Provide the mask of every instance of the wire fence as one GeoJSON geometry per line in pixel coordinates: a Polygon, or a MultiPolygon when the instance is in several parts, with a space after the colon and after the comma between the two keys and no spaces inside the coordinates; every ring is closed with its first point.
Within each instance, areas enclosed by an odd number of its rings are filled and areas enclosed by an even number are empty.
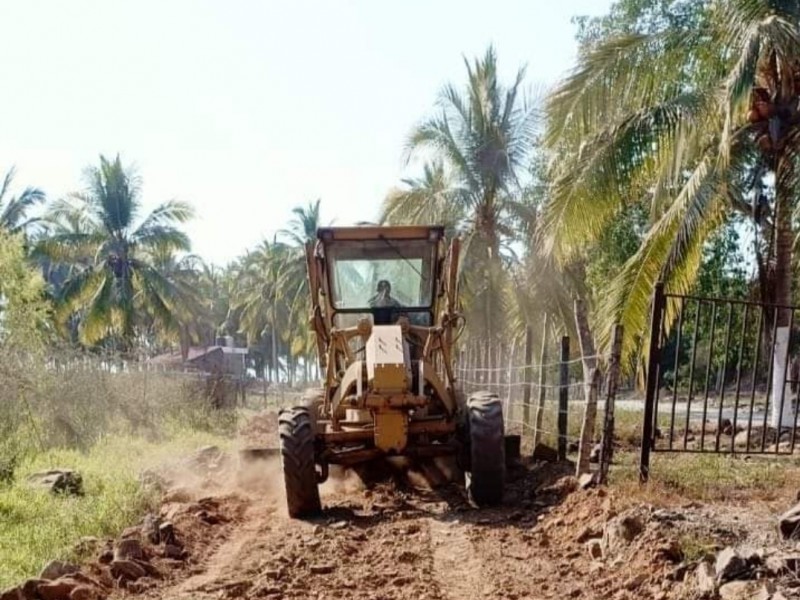
{"type": "Polygon", "coordinates": [[[560,459],[566,458],[567,453],[580,451],[578,468],[585,471],[591,448],[602,442],[605,464],[609,463],[614,431],[614,402],[619,382],[618,368],[622,331],[619,327],[619,337],[608,354],[598,354],[576,357],[569,352],[569,338],[562,338],[558,361],[547,360],[547,347],[543,346],[538,363],[532,360],[532,347],[524,348],[523,356],[527,359],[521,364],[515,364],[514,360],[519,352],[511,351],[505,361],[497,360],[504,355],[487,350],[483,355],[493,357],[496,366],[476,366],[469,359],[460,361],[456,368],[458,388],[467,396],[480,391],[487,391],[496,395],[502,402],[507,434],[520,436],[522,453],[535,452],[539,444],[555,448],[560,459]]]}

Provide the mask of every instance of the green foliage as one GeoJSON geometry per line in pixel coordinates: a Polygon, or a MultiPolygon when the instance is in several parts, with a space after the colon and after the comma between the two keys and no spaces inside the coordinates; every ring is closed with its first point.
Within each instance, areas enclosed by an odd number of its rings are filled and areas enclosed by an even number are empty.
{"type": "MultiPolygon", "coordinates": [[[[577,65],[547,100],[548,129],[545,141],[554,156],[550,195],[543,214],[547,249],[567,263],[599,242],[618,216],[635,204],[647,206],[649,225],[640,246],[606,287],[597,311],[601,343],[608,344],[613,324],[620,321],[628,332],[645,332],[651,295],[656,281],[665,278],[669,292],[686,293],[694,288],[703,260],[707,240],[735,214],[752,215],[751,198],[762,187],[764,174],[776,175],[775,227],[776,301],[789,303],[787,267],[791,262],[790,225],[787,215],[794,203],[796,140],[793,121],[782,122],[774,148],[765,152],[760,130],[747,118],[752,86],[767,85],[770,96],[788,103],[793,96],[794,73],[789,66],[800,53],[797,3],[760,0],[730,0],[718,3],[630,1],[618,2],[608,18],[589,23],[581,34],[586,42],[577,65]],[[771,67],[769,56],[788,57],[771,67]]],[[[628,334],[623,353],[630,360],[641,338],[628,334]]],[[[676,313],[670,308],[666,324],[671,325],[676,313]]]]}
{"type": "Polygon", "coordinates": [[[402,187],[391,192],[384,202],[381,221],[392,224],[415,223],[445,225],[451,234],[458,232],[463,238],[461,281],[464,303],[472,334],[484,340],[495,339],[502,335],[508,299],[509,267],[517,262],[516,235],[522,228],[519,222],[532,222],[534,213],[519,181],[530,161],[538,115],[525,96],[524,69],[519,70],[515,79],[507,87],[498,79],[496,51],[490,47],[483,57],[472,62],[466,60],[466,84],[462,89],[448,83],[439,94],[439,109],[413,129],[407,143],[408,158],[421,158],[425,163],[420,177],[404,179],[402,187]]]}
{"type": "Polygon", "coordinates": [[[27,578],[34,577],[47,562],[54,559],[70,560],[82,558],[76,544],[84,536],[103,538],[117,535],[125,528],[138,521],[148,510],[156,510],[158,499],[152,492],[140,487],[139,474],[143,469],[157,466],[204,445],[211,444],[225,447],[227,441],[213,435],[191,432],[184,428],[158,443],[149,442],[140,437],[116,436],[103,438],[85,452],[70,450],[49,451],[24,462],[19,469],[16,484],[0,488],[0,570],[0,590],[27,578]],[[83,475],[85,494],[81,497],[60,497],[26,487],[24,480],[30,473],[51,468],[74,468],[83,475]]]}
{"type": "Polygon", "coordinates": [[[40,348],[45,341],[50,315],[50,307],[44,296],[44,282],[40,273],[32,269],[28,262],[22,237],[18,235],[13,235],[0,228],[0,347],[18,347],[32,349],[40,348]]]}
{"type": "Polygon", "coordinates": [[[56,293],[58,304],[57,315],[61,324],[75,326],[79,342],[91,346],[102,342],[123,350],[131,350],[136,334],[142,334],[153,321],[165,336],[176,337],[180,328],[178,313],[181,305],[200,303],[190,282],[179,276],[181,270],[163,271],[157,268],[158,261],[165,255],[171,259],[174,253],[189,251],[190,240],[178,226],[192,217],[192,211],[188,205],[175,201],[163,203],[137,223],[140,211],[140,183],[135,174],[124,168],[118,156],[113,161],[101,156],[100,165],[86,170],[86,191],[72,196],[71,201],[54,205],[48,217],[50,232],[40,241],[38,251],[50,261],[53,268],[63,267],[66,276],[56,293]]]}

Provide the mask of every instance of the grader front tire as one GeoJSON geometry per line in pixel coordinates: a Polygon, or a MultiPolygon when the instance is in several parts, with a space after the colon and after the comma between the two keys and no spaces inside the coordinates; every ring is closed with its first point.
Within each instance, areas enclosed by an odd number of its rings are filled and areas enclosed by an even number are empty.
{"type": "Polygon", "coordinates": [[[314,449],[315,435],[314,420],[307,408],[295,408],[281,411],[279,418],[280,452],[284,479],[288,513],[291,518],[301,518],[313,516],[321,512],[321,504],[317,480],[314,449]]]}
{"type": "Polygon", "coordinates": [[[502,502],[505,480],[505,446],[502,404],[495,394],[479,393],[471,396],[467,403],[467,412],[470,454],[470,462],[467,480],[467,490],[472,501],[480,507],[497,505],[502,502]]]}

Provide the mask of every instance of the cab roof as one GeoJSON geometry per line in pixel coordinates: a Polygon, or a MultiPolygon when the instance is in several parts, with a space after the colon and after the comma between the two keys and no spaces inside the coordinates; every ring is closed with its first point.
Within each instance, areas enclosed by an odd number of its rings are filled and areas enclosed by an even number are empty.
{"type": "Polygon", "coordinates": [[[323,242],[338,241],[360,241],[384,239],[395,240],[423,240],[438,241],[444,238],[444,227],[439,225],[429,226],[419,226],[413,225],[405,226],[387,226],[370,225],[366,226],[334,227],[317,228],[317,238],[323,242]]]}

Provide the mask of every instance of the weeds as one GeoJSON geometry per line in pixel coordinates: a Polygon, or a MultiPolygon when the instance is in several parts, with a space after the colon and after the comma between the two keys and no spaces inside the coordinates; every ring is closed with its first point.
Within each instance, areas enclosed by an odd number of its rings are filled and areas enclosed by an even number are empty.
{"type": "Polygon", "coordinates": [[[144,513],[155,508],[158,498],[139,485],[139,474],[142,470],[159,464],[174,456],[183,454],[210,443],[224,446],[225,440],[209,433],[199,433],[185,430],[174,430],[172,439],[155,443],[136,437],[105,437],[86,452],[74,450],[50,450],[21,465],[16,483],[0,489],[0,590],[35,574],[51,559],[80,559],[80,552],[76,547],[81,538],[87,536],[100,537],[113,536],[140,519],[144,513]],[[28,487],[24,482],[29,473],[53,467],[74,468],[83,475],[85,493],[82,497],[56,496],[28,487]]]}

